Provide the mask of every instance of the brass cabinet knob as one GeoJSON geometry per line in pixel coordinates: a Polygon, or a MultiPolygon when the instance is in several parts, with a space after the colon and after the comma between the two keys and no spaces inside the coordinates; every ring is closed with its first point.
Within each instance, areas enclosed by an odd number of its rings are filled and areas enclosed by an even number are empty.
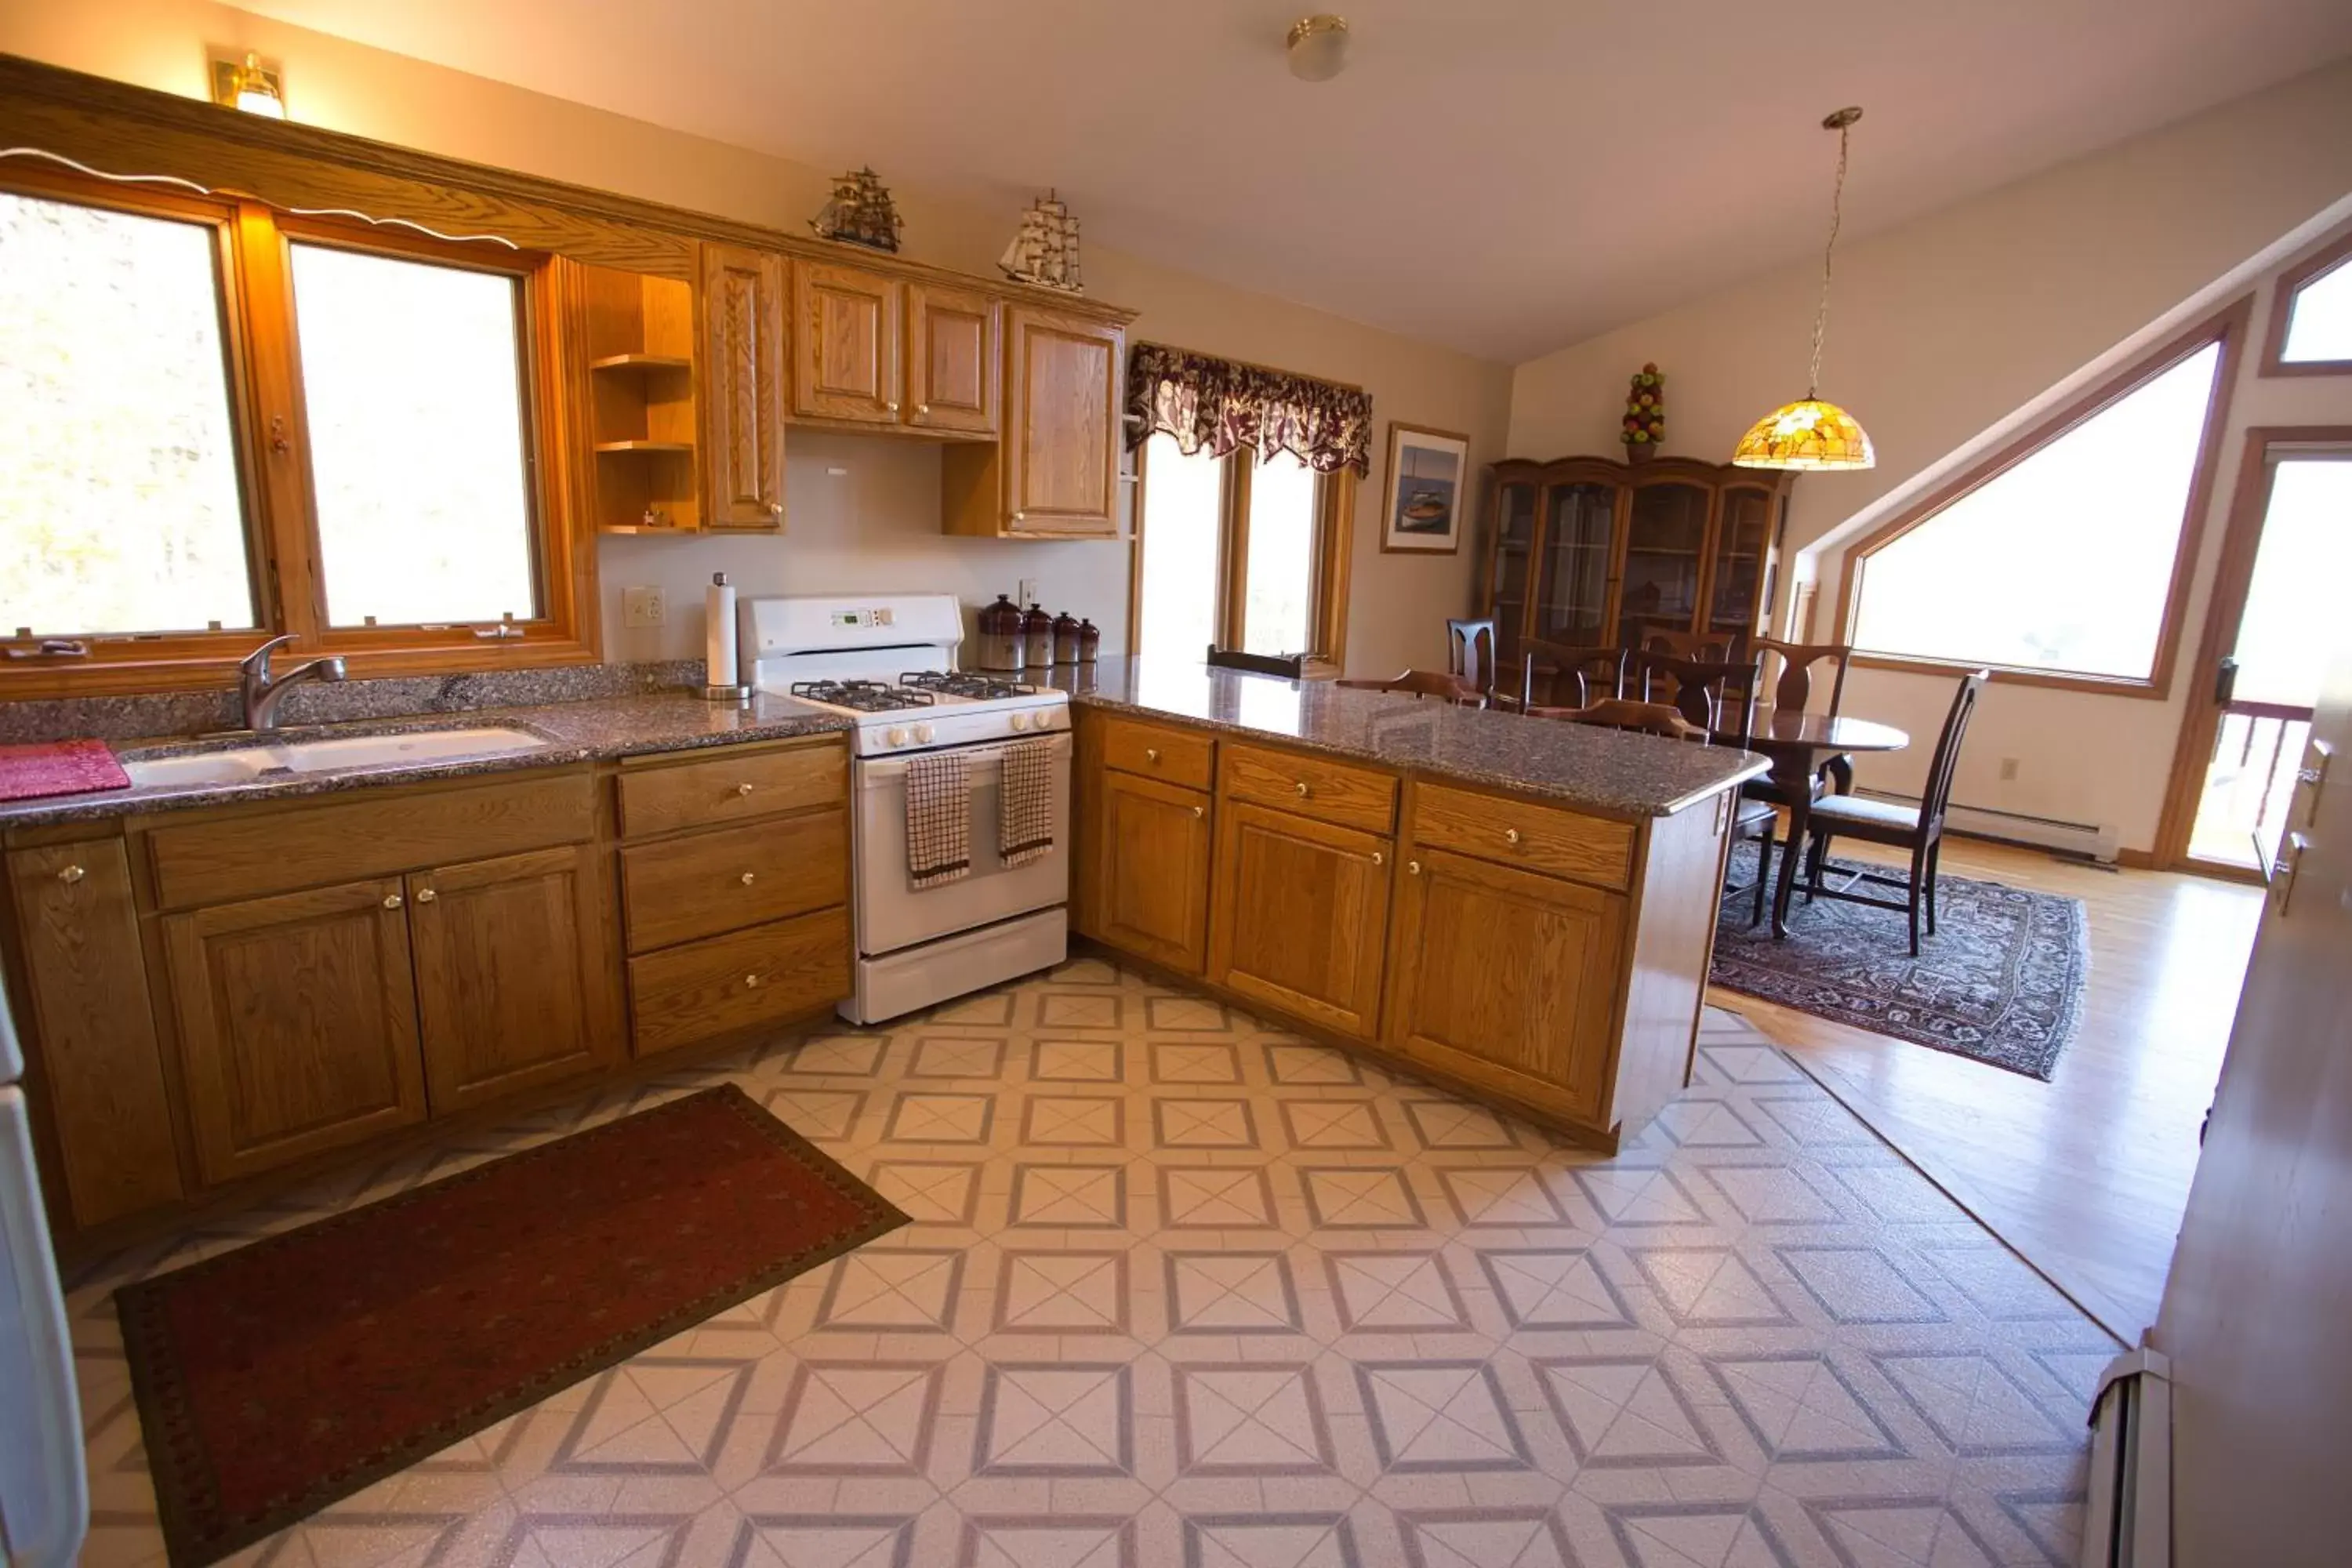
{"type": "Polygon", "coordinates": [[[1375,850],[1371,853],[1370,858],[1371,864],[1376,867],[1384,866],[1384,856],[1382,852],[1375,850]]]}
{"type": "Polygon", "coordinates": [[[1013,513],[1013,521],[1018,522],[1025,521],[1025,510],[1017,510],[1013,513]]]}
{"type": "Polygon", "coordinates": [[[918,415],[928,416],[930,412],[929,405],[926,403],[918,405],[918,415]]]}
{"type": "Polygon", "coordinates": [[[893,413],[898,412],[901,405],[896,400],[886,403],[887,411],[893,413]]]}
{"type": "Polygon", "coordinates": [[[740,882],[744,886],[749,887],[753,885],[755,881],[755,873],[748,870],[740,874],[740,882]]]}
{"type": "Polygon", "coordinates": [[[1147,747],[1145,751],[1147,761],[1156,763],[1160,759],[1160,754],[1158,748],[1147,747]]]}
{"type": "Polygon", "coordinates": [[[1301,780],[1297,782],[1295,786],[1297,796],[1301,798],[1307,798],[1310,793],[1310,787],[1308,782],[1301,780]]]}
{"type": "Polygon", "coordinates": [[[1507,843],[1515,846],[1520,843],[1521,837],[1519,830],[1513,828],[1507,828],[1504,836],[1507,843]]]}
{"type": "Polygon", "coordinates": [[[1409,860],[1406,865],[1406,868],[1409,874],[1417,876],[1421,874],[1422,868],[1421,863],[1416,860],[1409,860]]]}
{"type": "Polygon", "coordinates": [[[383,907],[387,910],[395,910],[403,907],[404,900],[401,894],[394,893],[385,896],[382,901],[383,907]]]}
{"type": "Polygon", "coordinates": [[[1193,816],[1197,818],[1204,817],[1205,812],[1204,807],[1195,805],[1191,808],[1193,816]]]}
{"type": "Polygon", "coordinates": [[[784,510],[783,504],[781,500],[769,503],[767,510],[770,515],[780,518],[783,515],[784,510]]]}
{"type": "Polygon", "coordinates": [[[747,988],[756,988],[761,983],[761,976],[755,973],[746,975],[744,983],[747,988]]]}
{"type": "Polygon", "coordinates": [[[753,784],[748,782],[740,784],[737,787],[737,794],[740,796],[748,797],[753,793],[754,787],[753,784]]]}
{"type": "Polygon", "coordinates": [[[82,866],[77,864],[67,866],[58,872],[58,880],[69,885],[78,883],[86,878],[87,872],[82,866]]]}
{"type": "Polygon", "coordinates": [[[429,886],[418,889],[415,894],[415,900],[420,904],[434,902],[437,897],[437,891],[429,886]]]}

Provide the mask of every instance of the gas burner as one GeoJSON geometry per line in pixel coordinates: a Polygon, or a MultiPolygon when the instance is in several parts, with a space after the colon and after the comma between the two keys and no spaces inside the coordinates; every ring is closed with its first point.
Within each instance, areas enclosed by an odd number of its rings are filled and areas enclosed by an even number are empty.
{"type": "Polygon", "coordinates": [[[934,700],[929,692],[907,689],[878,681],[861,679],[804,681],[791,685],[790,695],[817,703],[850,709],[856,711],[879,712],[931,706],[934,700]]]}
{"type": "Polygon", "coordinates": [[[970,672],[920,671],[902,674],[899,679],[902,687],[960,698],[976,700],[993,700],[1034,695],[1039,689],[1033,686],[970,672]]]}

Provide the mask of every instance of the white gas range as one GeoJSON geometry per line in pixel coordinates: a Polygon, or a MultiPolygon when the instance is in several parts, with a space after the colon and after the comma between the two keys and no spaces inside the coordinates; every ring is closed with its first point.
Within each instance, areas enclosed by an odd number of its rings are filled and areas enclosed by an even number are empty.
{"type": "Polygon", "coordinates": [[[1059,963],[1066,955],[1070,850],[1068,694],[1058,689],[956,669],[963,626],[961,605],[950,595],[759,597],[739,605],[738,629],[742,671],[760,692],[851,719],[853,909],[856,938],[856,992],[838,1010],[854,1022],[877,1022],[1059,963]],[[969,756],[970,871],[959,879],[918,889],[908,865],[906,774],[909,756],[951,750],[969,756]],[[998,853],[1003,753],[1020,745],[1045,746],[1050,757],[1053,848],[1041,858],[1007,868],[998,853]]]}

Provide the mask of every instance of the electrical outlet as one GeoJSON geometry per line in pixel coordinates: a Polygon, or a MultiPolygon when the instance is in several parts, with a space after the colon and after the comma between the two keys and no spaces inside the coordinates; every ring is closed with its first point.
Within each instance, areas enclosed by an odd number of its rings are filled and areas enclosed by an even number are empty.
{"type": "Polygon", "coordinates": [[[624,590],[624,619],[626,628],[659,626],[666,622],[666,600],[664,590],[657,586],[632,586],[624,590]]]}
{"type": "Polygon", "coordinates": [[[1017,584],[1016,601],[1024,605],[1041,602],[1037,580],[1030,578],[1021,578],[1017,584]]]}
{"type": "Polygon", "coordinates": [[[2020,760],[2013,757],[2000,758],[1999,777],[2001,782],[2015,782],[2020,776],[2020,760]]]}

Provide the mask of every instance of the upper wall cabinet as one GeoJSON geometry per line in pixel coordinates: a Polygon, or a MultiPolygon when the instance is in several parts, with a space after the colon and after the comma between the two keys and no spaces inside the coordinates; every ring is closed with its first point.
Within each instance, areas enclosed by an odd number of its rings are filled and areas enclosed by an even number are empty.
{"type": "Polygon", "coordinates": [[[903,400],[902,324],[905,286],[897,279],[866,269],[803,261],[793,268],[793,409],[801,416],[892,424],[899,422],[903,400]]]}
{"type": "Polygon", "coordinates": [[[993,447],[951,447],[942,455],[943,524],[949,533],[986,537],[1115,538],[1118,416],[1124,333],[1120,327],[1104,321],[1021,305],[1007,310],[1003,374],[1003,429],[993,447]]]}
{"type": "Polygon", "coordinates": [[[976,290],[912,283],[907,286],[908,354],[907,423],[919,430],[992,437],[999,432],[999,342],[1002,309],[997,301],[976,290]]]}
{"type": "Polygon", "coordinates": [[[775,530],[783,522],[784,258],[780,254],[707,243],[702,248],[701,291],[706,445],[705,479],[708,526],[716,529],[775,530]]]}
{"type": "Polygon", "coordinates": [[[702,525],[701,476],[696,456],[702,437],[698,409],[697,339],[694,289],[688,282],[562,261],[554,271],[565,320],[583,440],[593,459],[583,468],[586,512],[603,530],[625,531],[694,531],[702,525]]]}

